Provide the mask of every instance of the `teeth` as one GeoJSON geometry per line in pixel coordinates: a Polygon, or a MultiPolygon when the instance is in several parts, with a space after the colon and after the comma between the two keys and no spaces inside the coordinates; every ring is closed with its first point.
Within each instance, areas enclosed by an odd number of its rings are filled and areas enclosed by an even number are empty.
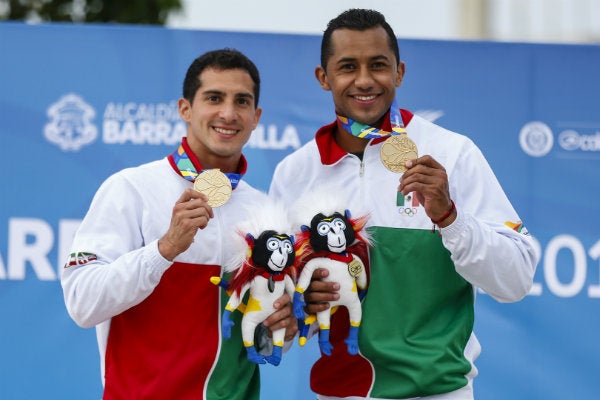
{"type": "Polygon", "coordinates": [[[232,135],[236,133],[236,130],[230,130],[222,128],[215,127],[214,129],[219,133],[228,135],[232,135]]]}
{"type": "Polygon", "coordinates": [[[377,96],[373,95],[371,96],[354,96],[359,100],[364,101],[368,101],[373,99],[377,96]]]}

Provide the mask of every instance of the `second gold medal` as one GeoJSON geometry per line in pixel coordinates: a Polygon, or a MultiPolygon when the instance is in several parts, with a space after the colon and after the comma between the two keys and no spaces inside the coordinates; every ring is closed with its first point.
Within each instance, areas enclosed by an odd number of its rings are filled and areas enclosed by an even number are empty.
{"type": "Polygon", "coordinates": [[[209,169],[201,172],[196,178],[194,182],[194,190],[204,194],[208,197],[208,204],[212,207],[218,207],[226,203],[229,199],[232,193],[232,187],[230,179],[218,169],[209,169]]]}

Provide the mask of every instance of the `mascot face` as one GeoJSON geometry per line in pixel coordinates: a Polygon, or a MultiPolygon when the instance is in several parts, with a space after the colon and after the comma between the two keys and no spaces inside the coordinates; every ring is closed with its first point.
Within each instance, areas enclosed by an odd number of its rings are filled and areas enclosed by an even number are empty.
{"type": "Polygon", "coordinates": [[[353,243],[355,239],[355,233],[346,216],[336,212],[328,217],[320,213],[313,217],[310,228],[310,241],[311,245],[315,250],[320,251],[327,250],[336,253],[341,253],[345,251],[347,247],[353,243]]]}
{"type": "Polygon", "coordinates": [[[280,272],[285,268],[292,265],[295,259],[295,255],[293,245],[293,238],[285,234],[279,234],[272,230],[262,232],[258,238],[254,242],[254,247],[252,253],[252,260],[255,265],[269,269],[274,272],[280,272]]]}

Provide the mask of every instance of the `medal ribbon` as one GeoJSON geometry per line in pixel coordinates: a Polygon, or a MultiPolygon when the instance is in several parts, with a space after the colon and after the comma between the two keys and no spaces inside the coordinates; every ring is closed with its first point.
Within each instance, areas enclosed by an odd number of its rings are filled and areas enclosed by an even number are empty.
{"type": "MultiPolygon", "coordinates": [[[[173,153],[169,155],[169,160],[172,166],[177,169],[177,172],[188,181],[194,182],[196,178],[203,170],[201,166],[197,169],[193,161],[189,156],[187,152],[189,148],[187,144],[186,138],[183,138],[182,142],[179,146],[173,153]]],[[[224,173],[229,179],[234,190],[242,178],[243,173],[224,173]]]]}
{"type": "Polygon", "coordinates": [[[368,125],[360,123],[349,118],[337,115],[337,119],[345,130],[354,136],[361,138],[367,138],[367,139],[384,137],[405,134],[406,130],[404,126],[396,100],[393,100],[390,110],[390,124],[392,128],[391,132],[378,128],[372,127],[368,125]]]}

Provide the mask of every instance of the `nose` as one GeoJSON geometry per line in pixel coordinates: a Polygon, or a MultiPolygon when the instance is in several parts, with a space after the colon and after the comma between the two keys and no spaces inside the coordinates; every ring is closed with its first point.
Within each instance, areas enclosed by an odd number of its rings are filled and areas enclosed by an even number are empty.
{"type": "Polygon", "coordinates": [[[373,77],[369,68],[363,67],[358,69],[358,74],[355,80],[355,87],[365,90],[371,89],[373,87],[374,81],[373,77]]]}
{"type": "Polygon", "coordinates": [[[235,121],[237,118],[237,112],[234,104],[230,103],[223,103],[223,104],[219,111],[219,115],[224,121],[231,122],[235,121]]]}

